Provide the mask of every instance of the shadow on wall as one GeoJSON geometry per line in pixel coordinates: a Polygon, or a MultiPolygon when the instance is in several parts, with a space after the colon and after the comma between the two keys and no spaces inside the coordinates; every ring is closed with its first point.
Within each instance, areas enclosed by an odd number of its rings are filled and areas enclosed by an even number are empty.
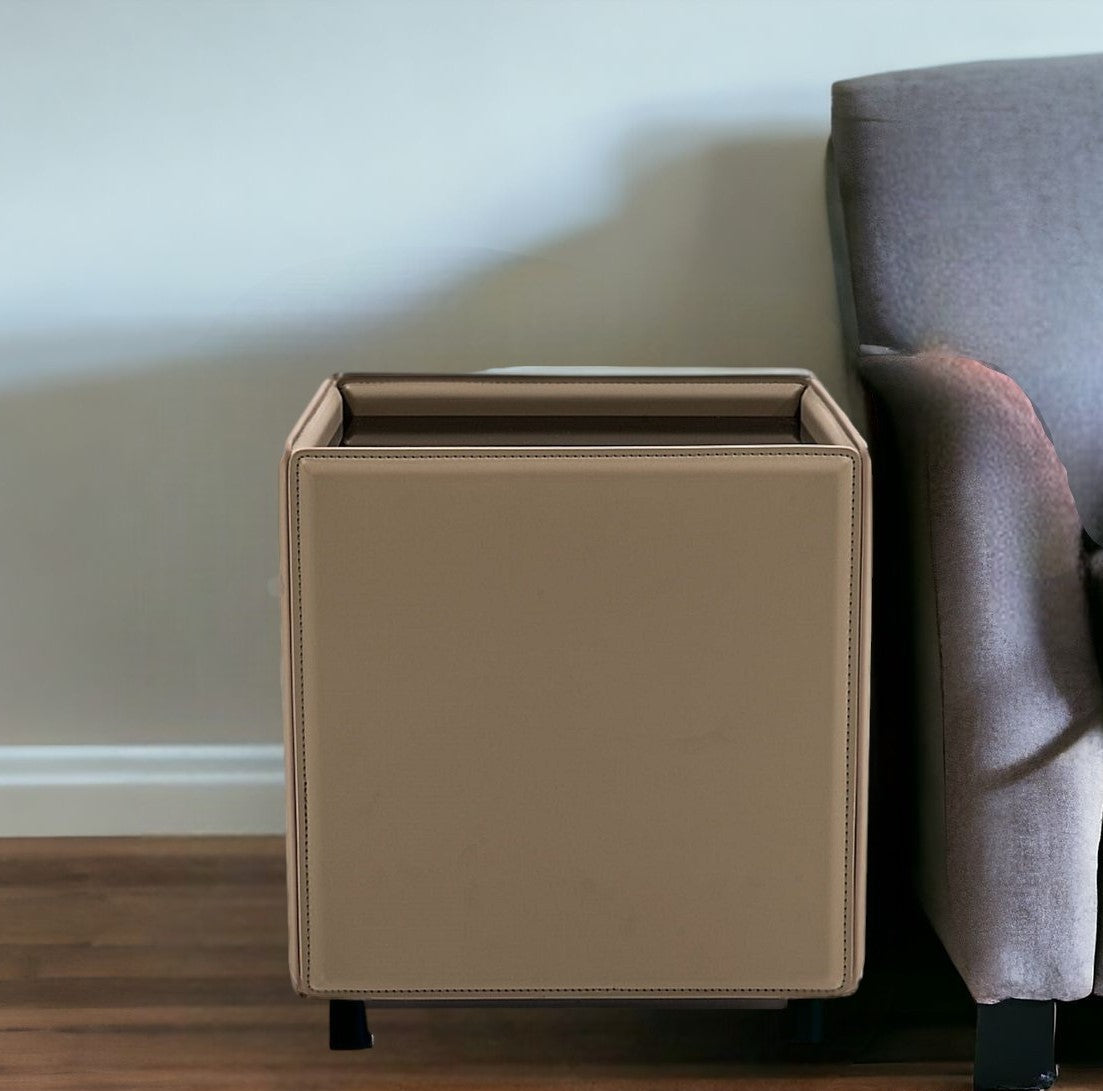
{"type": "MultiPolygon", "coordinates": [[[[818,134],[718,143],[646,171],[626,185],[624,203],[608,221],[437,291],[399,317],[324,330],[310,328],[233,342],[235,347],[208,358],[154,354],[115,374],[69,376],[0,395],[0,602],[0,692],[4,692],[5,743],[270,742],[279,739],[276,467],[285,434],[322,377],[340,370],[461,371],[516,365],[803,366],[813,369],[845,400],[822,186],[823,137],[818,134]]],[[[17,362],[22,370],[46,354],[31,345],[17,362]]]]}

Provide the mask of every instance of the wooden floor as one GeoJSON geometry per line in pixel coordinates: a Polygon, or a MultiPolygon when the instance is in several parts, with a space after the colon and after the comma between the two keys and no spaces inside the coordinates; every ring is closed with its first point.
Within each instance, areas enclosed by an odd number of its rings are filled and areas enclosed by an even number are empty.
{"type": "MultiPolygon", "coordinates": [[[[390,1011],[372,1013],[377,1045],[370,1053],[332,1054],[327,1051],[325,1004],[297,999],[290,990],[286,966],[282,843],[274,839],[89,839],[0,841],[0,1030],[0,1090],[101,1089],[282,1089],[289,1091],[430,1088],[609,1089],[799,1088],[889,1091],[894,1088],[968,1089],[969,1027],[896,1028],[865,1044],[858,1060],[815,1065],[767,1061],[773,1015],[609,1009],[390,1011]]],[[[1103,1088],[1103,1071],[1063,1070],[1061,1089],[1103,1088]]]]}

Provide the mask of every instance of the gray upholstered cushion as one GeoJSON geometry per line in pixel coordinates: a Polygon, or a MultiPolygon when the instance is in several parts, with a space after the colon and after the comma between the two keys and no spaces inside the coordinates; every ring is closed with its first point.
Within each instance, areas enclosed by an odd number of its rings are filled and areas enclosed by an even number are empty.
{"type": "Polygon", "coordinates": [[[843,82],[834,87],[832,209],[844,312],[850,345],[885,346],[905,355],[854,352],[874,408],[874,469],[877,492],[876,600],[899,595],[900,610],[879,614],[874,659],[899,665],[901,685],[883,689],[876,730],[882,733],[910,723],[918,781],[919,863],[925,906],[975,997],[985,1002],[1011,997],[1072,999],[1103,987],[1103,947],[1098,944],[1098,842],[1103,818],[1103,694],[1091,631],[1084,564],[1103,574],[1103,553],[1082,550],[1080,522],[1103,543],[1103,538],[1103,193],[1103,56],[983,63],[886,74],[843,82]],[[1050,443],[1027,395],[1049,427],[1050,443]]]}
{"type": "Polygon", "coordinates": [[[833,148],[845,219],[854,303],[852,341],[909,352],[941,345],[984,361],[1013,376],[1039,409],[1064,464],[1085,528],[1103,543],[1103,430],[1098,423],[1103,401],[1103,55],[1039,60],[998,61],[885,74],[844,81],[834,85],[833,148]]]}
{"type": "Polygon", "coordinates": [[[892,702],[882,702],[875,727],[886,745],[900,745],[906,733],[917,786],[919,883],[929,915],[976,1000],[1080,998],[1092,991],[1096,968],[1097,858],[1103,813],[1103,689],[1093,653],[1082,568],[1079,521],[1063,468],[1025,396],[1012,380],[978,362],[948,353],[913,356],[863,355],[858,362],[874,401],[874,419],[892,435],[873,448],[877,493],[875,558],[879,558],[875,599],[896,605],[874,634],[874,669],[881,672],[901,629],[909,634],[906,676],[892,682],[892,702]]]}

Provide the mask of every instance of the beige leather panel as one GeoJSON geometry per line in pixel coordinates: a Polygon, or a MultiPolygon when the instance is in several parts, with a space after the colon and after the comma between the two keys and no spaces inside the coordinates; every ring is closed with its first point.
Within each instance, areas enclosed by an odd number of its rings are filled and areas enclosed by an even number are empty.
{"type": "Polygon", "coordinates": [[[291,771],[295,764],[298,745],[293,711],[298,703],[298,672],[294,669],[291,588],[291,494],[289,476],[293,452],[306,448],[319,448],[340,442],[343,430],[344,405],[335,376],[324,381],[293,427],[286,442],[280,468],[279,510],[280,517],[281,643],[281,681],[284,710],[284,744],[289,774],[287,778],[285,820],[286,824],[289,931],[289,959],[292,981],[297,989],[302,988],[301,975],[299,884],[302,835],[302,802],[291,771]]]}
{"type": "Polygon", "coordinates": [[[739,444],[793,444],[801,442],[798,419],[763,417],[696,417],[586,416],[571,418],[525,415],[521,416],[471,417],[420,416],[352,418],[342,437],[344,446],[374,447],[385,446],[626,446],[649,446],[739,444]]]}
{"type": "Polygon", "coordinates": [[[837,410],[827,398],[826,393],[818,383],[813,383],[805,390],[801,399],[799,417],[804,433],[814,442],[831,445],[846,445],[851,441],[847,429],[837,410]]]}
{"type": "Polygon", "coordinates": [[[303,992],[390,998],[816,995],[850,990],[860,974],[864,828],[866,508],[868,501],[864,448],[813,446],[627,450],[301,450],[287,464],[288,654],[297,684],[289,687],[296,977],[303,992]]]}
{"type": "Polygon", "coordinates": [[[606,379],[488,376],[342,376],[337,380],[351,415],[480,414],[569,413],[573,415],[649,413],[659,404],[665,414],[704,414],[734,416],[795,416],[808,378],[795,371],[792,378],[779,377],[765,383],[752,375],[730,375],[722,379],[626,378],[606,379]]]}
{"type": "Polygon", "coordinates": [[[293,429],[284,452],[294,449],[329,446],[340,443],[343,425],[344,403],[335,380],[330,378],[317,392],[293,429]]]}

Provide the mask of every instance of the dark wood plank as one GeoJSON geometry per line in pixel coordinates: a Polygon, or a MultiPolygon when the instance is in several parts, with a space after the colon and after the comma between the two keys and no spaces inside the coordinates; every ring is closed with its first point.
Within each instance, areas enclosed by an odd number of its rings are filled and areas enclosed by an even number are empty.
{"type": "MultiPolygon", "coordinates": [[[[883,1091],[894,1088],[968,1089],[969,1081],[961,1040],[955,1040],[947,1061],[937,1060],[938,1044],[924,1045],[935,1061],[772,1068],[752,1059],[761,1052],[761,1014],[608,1009],[400,1009],[372,1013],[378,1047],[365,1054],[330,1054],[326,1047],[326,1005],[294,997],[287,974],[283,845],[273,838],[151,838],[0,841],[0,1091],[128,1091],[216,1089],[231,1091],[524,1088],[534,1091],[623,1091],[666,1087],[689,1091],[735,1088],[883,1091]]],[[[1103,1085],[1063,1071],[1061,1087],[1075,1091],[1103,1085]]]]}

